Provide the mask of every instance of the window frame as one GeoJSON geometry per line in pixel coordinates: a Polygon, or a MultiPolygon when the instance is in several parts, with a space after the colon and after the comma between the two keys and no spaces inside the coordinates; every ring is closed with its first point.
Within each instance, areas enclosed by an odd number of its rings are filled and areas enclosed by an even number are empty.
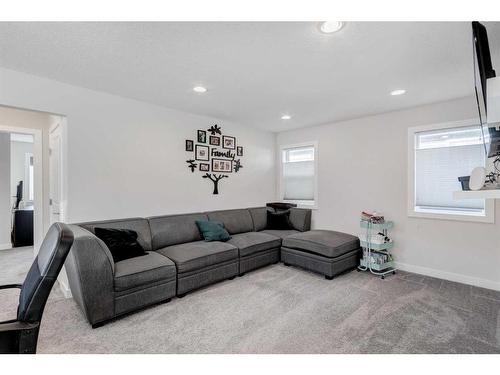
{"type": "Polygon", "coordinates": [[[412,127],[408,127],[408,178],[407,213],[409,217],[449,220],[488,223],[494,223],[495,215],[495,201],[492,199],[485,199],[485,204],[484,215],[480,215],[451,210],[449,210],[447,214],[446,210],[416,210],[415,204],[416,200],[415,181],[416,166],[415,155],[416,134],[420,132],[436,130],[441,130],[478,125],[478,121],[474,119],[466,119],[468,120],[441,123],[412,127]]]}
{"type": "Polygon", "coordinates": [[[286,203],[290,203],[297,204],[297,207],[301,208],[316,209],[318,208],[318,141],[310,141],[308,142],[304,142],[293,144],[280,145],[279,150],[279,154],[277,155],[279,163],[279,176],[278,187],[279,201],[286,203]],[[304,147],[314,147],[314,203],[312,204],[304,203],[307,201],[297,200],[285,200],[284,197],[283,160],[283,152],[288,149],[295,148],[301,148],[304,147]]]}

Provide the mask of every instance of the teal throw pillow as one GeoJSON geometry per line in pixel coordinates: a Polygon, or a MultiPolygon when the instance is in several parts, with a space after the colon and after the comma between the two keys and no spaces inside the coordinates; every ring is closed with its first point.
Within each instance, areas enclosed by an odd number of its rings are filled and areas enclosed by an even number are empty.
{"type": "Polygon", "coordinates": [[[205,241],[224,241],[222,242],[228,241],[231,237],[224,227],[222,223],[215,221],[196,220],[196,223],[205,241]]]}

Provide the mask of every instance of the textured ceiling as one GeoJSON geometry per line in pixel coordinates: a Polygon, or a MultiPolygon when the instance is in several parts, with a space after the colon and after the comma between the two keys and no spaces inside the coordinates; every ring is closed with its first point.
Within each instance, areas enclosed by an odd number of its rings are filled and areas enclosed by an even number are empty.
{"type": "MultiPolygon", "coordinates": [[[[406,23],[376,22],[349,22],[338,34],[326,35],[319,32],[317,23],[307,22],[188,23],[165,22],[161,23],[0,23],[0,66],[185,111],[221,118],[273,131],[279,131],[363,116],[471,95],[473,91],[471,30],[469,22],[410,22],[406,23]],[[192,87],[201,84],[210,90],[204,95],[192,93],[192,87]],[[389,96],[390,90],[405,88],[407,95],[396,97],[389,96]],[[293,116],[288,122],[279,119],[284,112],[293,116]]],[[[500,73],[500,23],[486,23],[495,65],[500,73]]]]}

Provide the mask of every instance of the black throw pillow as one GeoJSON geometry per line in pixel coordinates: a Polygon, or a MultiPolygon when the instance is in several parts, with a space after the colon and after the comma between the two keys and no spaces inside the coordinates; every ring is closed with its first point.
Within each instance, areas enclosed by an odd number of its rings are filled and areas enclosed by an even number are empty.
{"type": "Polygon", "coordinates": [[[267,211],[267,229],[278,230],[284,230],[293,229],[289,219],[289,211],[285,211],[275,212],[267,211]]]}
{"type": "Polygon", "coordinates": [[[115,263],[128,259],[145,255],[147,254],[141,245],[137,242],[137,232],[131,230],[104,228],[96,227],[94,230],[95,235],[105,243],[109,249],[115,263]]]}

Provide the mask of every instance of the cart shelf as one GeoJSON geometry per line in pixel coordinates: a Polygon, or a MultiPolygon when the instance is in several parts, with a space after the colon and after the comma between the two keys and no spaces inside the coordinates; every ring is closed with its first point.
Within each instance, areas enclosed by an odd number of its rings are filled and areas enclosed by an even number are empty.
{"type": "MultiPolygon", "coordinates": [[[[393,261],[391,261],[384,263],[380,264],[374,263],[372,262],[370,265],[371,268],[377,271],[381,271],[389,269],[391,269],[390,271],[392,272],[395,267],[395,265],[393,261]]],[[[361,259],[360,261],[360,265],[363,267],[368,267],[367,263],[365,259],[361,259]]]]}
{"type": "Polygon", "coordinates": [[[380,231],[391,229],[393,228],[394,224],[392,221],[389,221],[384,223],[376,224],[367,222],[369,221],[361,220],[360,223],[360,227],[365,229],[369,227],[373,230],[380,231]]]}
{"type": "Polygon", "coordinates": [[[388,250],[392,248],[393,248],[394,244],[391,240],[391,242],[383,243],[384,244],[371,243],[365,242],[367,241],[360,240],[361,246],[362,247],[366,248],[370,247],[371,250],[377,251],[388,250]]]}

